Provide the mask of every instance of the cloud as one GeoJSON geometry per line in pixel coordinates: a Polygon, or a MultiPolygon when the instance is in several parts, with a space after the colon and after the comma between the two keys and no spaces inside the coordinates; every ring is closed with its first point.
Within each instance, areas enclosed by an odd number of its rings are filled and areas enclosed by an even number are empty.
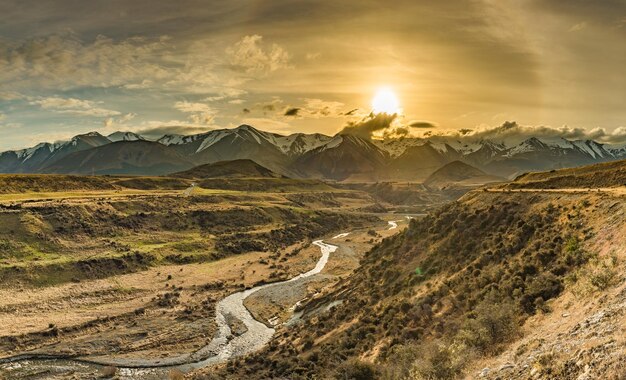
{"type": "Polygon", "coordinates": [[[313,60],[318,59],[321,55],[321,53],[320,52],[316,52],[314,53],[307,53],[305,56],[306,60],[313,60]]]}
{"type": "MultiPolygon", "coordinates": [[[[372,113],[355,122],[349,122],[347,126],[338,133],[345,133],[359,136],[365,138],[391,139],[412,136],[416,135],[413,129],[434,129],[438,127],[434,124],[427,121],[418,121],[414,120],[409,122],[404,122],[404,115],[381,113],[372,113]]],[[[359,115],[361,111],[358,109],[349,111],[349,115],[359,115]]]]}
{"type": "Polygon", "coordinates": [[[243,108],[242,113],[247,114],[251,113],[251,110],[247,108],[243,108]]]}
{"type": "Polygon", "coordinates": [[[1,112],[0,113],[0,121],[4,120],[6,117],[6,115],[1,112]]]}
{"type": "Polygon", "coordinates": [[[132,83],[124,85],[123,86],[124,88],[129,89],[135,90],[138,89],[144,89],[152,87],[154,85],[153,81],[146,79],[145,79],[140,82],[142,83],[132,83]]]}
{"type": "Polygon", "coordinates": [[[216,112],[213,108],[203,103],[196,103],[184,101],[179,101],[174,104],[174,108],[182,112],[192,114],[188,117],[196,124],[212,124],[214,120],[216,112]]]}
{"type": "Polygon", "coordinates": [[[134,119],[137,115],[136,113],[128,113],[118,118],[109,117],[105,119],[103,123],[105,128],[113,130],[111,129],[122,127],[126,128],[128,122],[134,119]]]}
{"type": "Polygon", "coordinates": [[[431,129],[436,128],[436,125],[430,122],[424,121],[413,121],[408,124],[408,127],[422,129],[431,129]]]}
{"type": "Polygon", "coordinates": [[[303,118],[310,118],[317,119],[327,117],[334,117],[336,118],[345,116],[343,109],[345,105],[342,102],[330,101],[314,98],[303,98],[304,104],[297,106],[288,106],[281,115],[285,116],[303,118]]]}
{"type": "Polygon", "coordinates": [[[84,116],[99,117],[103,117],[120,115],[121,113],[118,111],[102,108],[98,104],[102,103],[88,100],[84,100],[73,98],[48,97],[32,101],[31,105],[39,105],[42,109],[49,110],[57,113],[84,116]]]}
{"type": "Polygon", "coordinates": [[[472,130],[465,129],[448,133],[467,140],[477,141],[485,139],[512,145],[517,144],[531,137],[535,137],[541,139],[557,139],[562,138],[570,140],[594,140],[602,143],[613,144],[622,144],[626,143],[626,127],[619,127],[612,131],[608,131],[604,128],[599,127],[591,129],[579,128],[575,128],[567,126],[558,127],[542,126],[524,126],[512,121],[507,121],[501,125],[493,127],[489,126],[482,126],[472,130]]]}
{"type": "Polygon", "coordinates": [[[335,101],[328,101],[320,99],[314,98],[304,98],[305,104],[303,108],[303,115],[309,117],[317,118],[324,117],[337,117],[342,116],[342,111],[345,105],[343,103],[335,101]]]}
{"type": "MultiPolygon", "coordinates": [[[[265,115],[271,114],[278,110],[282,110],[284,108],[283,104],[283,100],[281,98],[274,96],[271,101],[266,101],[255,103],[251,108],[247,108],[251,111],[261,111],[265,115]]],[[[282,112],[278,112],[278,116],[282,116],[282,112]]]]}
{"type": "Polygon", "coordinates": [[[73,33],[64,33],[12,42],[0,39],[0,85],[29,88],[34,84],[39,88],[49,88],[64,89],[85,86],[102,87],[143,84],[146,78],[163,78],[168,76],[168,70],[155,61],[154,57],[163,52],[167,48],[168,38],[162,37],[151,39],[140,37],[133,37],[118,41],[101,35],[86,43],[73,33]]]}
{"type": "Polygon", "coordinates": [[[201,103],[196,103],[184,101],[179,101],[174,104],[174,108],[182,112],[189,113],[203,112],[206,113],[214,113],[215,111],[209,106],[205,104],[201,103]]]}
{"type": "Polygon", "coordinates": [[[241,123],[245,124],[250,125],[265,131],[282,134],[289,134],[293,133],[293,129],[291,125],[285,122],[268,118],[244,118],[241,123]]]}
{"type": "Polygon", "coordinates": [[[377,137],[385,139],[393,139],[407,137],[413,137],[417,136],[415,130],[428,130],[421,133],[422,137],[431,132],[429,131],[438,127],[434,124],[427,121],[411,121],[407,123],[404,123],[400,115],[392,124],[391,126],[382,130],[382,134],[378,133],[377,137]]]}
{"type": "Polygon", "coordinates": [[[8,101],[15,100],[23,99],[24,97],[23,95],[16,92],[10,91],[0,91],[0,100],[8,101]]]}
{"type": "Polygon", "coordinates": [[[189,135],[203,133],[208,131],[206,126],[202,127],[202,126],[185,125],[185,121],[178,121],[175,120],[167,122],[148,122],[154,126],[146,126],[137,128],[135,132],[149,139],[157,139],[167,134],[182,135],[189,135]]]}
{"type": "Polygon", "coordinates": [[[221,90],[220,90],[218,94],[213,96],[208,97],[203,100],[210,102],[211,102],[229,99],[232,98],[237,98],[247,94],[247,91],[235,88],[225,88],[221,90]]]}
{"type": "Polygon", "coordinates": [[[290,54],[280,46],[272,43],[271,47],[262,46],[262,41],[263,37],[259,35],[249,35],[244,37],[232,46],[226,49],[226,53],[234,70],[242,70],[250,74],[258,74],[265,75],[276,70],[289,67],[290,54]]]}
{"type": "Polygon", "coordinates": [[[135,113],[130,113],[123,115],[119,120],[120,122],[125,123],[135,118],[138,115],[135,113]]]}
{"type": "Polygon", "coordinates": [[[296,107],[290,107],[292,108],[287,108],[284,113],[284,116],[298,116],[298,114],[301,109],[296,107]]]}
{"type": "Polygon", "coordinates": [[[572,26],[568,31],[571,32],[575,32],[580,31],[587,28],[588,25],[587,22],[581,22],[572,26]]]}
{"type": "Polygon", "coordinates": [[[196,113],[198,114],[193,114],[189,116],[190,120],[192,120],[193,123],[197,124],[201,124],[212,125],[214,121],[215,118],[213,114],[201,113],[196,113]]]}
{"type": "Polygon", "coordinates": [[[378,113],[373,115],[373,113],[360,121],[356,122],[349,122],[347,126],[342,129],[338,134],[349,134],[369,139],[373,136],[375,132],[382,131],[390,128],[398,116],[397,114],[378,113]]]}

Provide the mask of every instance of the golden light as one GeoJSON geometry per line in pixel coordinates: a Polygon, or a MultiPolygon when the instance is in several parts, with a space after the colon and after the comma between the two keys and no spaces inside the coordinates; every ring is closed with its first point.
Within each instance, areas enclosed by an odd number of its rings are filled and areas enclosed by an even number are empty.
{"type": "Polygon", "coordinates": [[[391,89],[387,87],[383,87],[378,90],[372,100],[372,107],[374,113],[383,113],[392,114],[401,112],[400,105],[398,99],[395,94],[391,89]]]}

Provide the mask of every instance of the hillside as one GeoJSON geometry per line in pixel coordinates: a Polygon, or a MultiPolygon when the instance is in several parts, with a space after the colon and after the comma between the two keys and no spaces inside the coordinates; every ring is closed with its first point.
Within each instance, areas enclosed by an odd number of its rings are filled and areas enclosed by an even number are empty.
{"type": "Polygon", "coordinates": [[[113,174],[136,175],[160,175],[190,168],[194,164],[167,147],[158,143],[139,140],[137,141],[121,141],[100,146],[99,147],[72,153],[41,170],[46,173],[77,174],[113,174]]]}
{"type": "Polygon", "coordinates": [[[478,186],[486,183],[504,181],[504,179],[502,178],[486,174],[485,172],[461,161],[454,161],[445,165],[434,172],[424,181],[424,185],[432,189],[436,189],[440,190],[450,186],[478,186]]]}
{"type": "Polygon", "coordinates": [[[524,174],[516,178],[514,182],[506,185],[506,188],[540,188],[544,189],[555,188],[593,188],[619,186],[626,186],[626,160],[590,165],[577,168],[555,170],[548,172],[536,172],[524,174]]]}
{"type": "Polygon", "coordinates": [[[39,192],[52,192],[82,190],[112,190],[118,188],[111,183],[110,179],[104,177],[84,176],[54,175],[11,174],[0,175],[0,192],[5,194],[12,193],[39,192]]]}
{"type": "Polygon", "coordinates": [[[224,161],[198,166],[183,172],[173,174],[173,176],[178,177],[193,179],[226,178],[279,178],[281,176],[249,159],[237,159],[239,160],[224,161]]]}
{"type": "Polygon", "coordinates": [[[612,192],[500,192],[474,191],[420,220],[413,220],[405,231],[383,241],[366,254],[357,270],[328,293],[319,295],[303,307],[301,321],[293,327],[279,327],[276,340],[264,350],[217,370],[204,370],[191,377],[199,379],[238,378],[260,379],[275,378],[306,379],[449,379],[458,378],[623,379],[626,374],[626,342],[623,338],[626,321],[626,198],[612,192]]]}

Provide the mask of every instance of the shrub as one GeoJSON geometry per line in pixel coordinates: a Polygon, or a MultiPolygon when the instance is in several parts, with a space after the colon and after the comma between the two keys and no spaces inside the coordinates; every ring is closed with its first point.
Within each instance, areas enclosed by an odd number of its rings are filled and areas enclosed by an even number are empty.
{"type": "Polygon", "coordinates": [[[500,344],[508,342],[514,338],[518,330],[518,326],[515,307],[511,302],[497,304],[484,302],[477,307],[473,313],[476,317],[467,319],[455,338],[455,341],[469,347],[474,348],[483,353],[492,353],[496,352],[500,344]]]}
{"type": "Polygon", "coordinates": [[[410,378],[417,380],[440,380],[455,379],[459,377],[468,357],[463,354],[457,355],[450,344],[425,344],[419,354],[410,371],[410,378]]]}
{"type": "Polygon", "coordinates": [[[356,360],[351,360],[345,363],[344,363],[337,368],[334,378],[337,380],[372,380],[380,378],[375,367],[371,364],[356,360]]]}
{"type": "Polygon", "coordinates": [[[115,376],[117,372],[117,368],[113,366],[105,366],[101,371],[101,378],[111,378],[115,376]]]}

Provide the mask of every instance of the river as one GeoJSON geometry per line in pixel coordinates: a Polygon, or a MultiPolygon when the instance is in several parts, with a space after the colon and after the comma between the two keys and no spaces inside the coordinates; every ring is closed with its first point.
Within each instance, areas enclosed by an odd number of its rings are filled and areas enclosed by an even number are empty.
{"type": "MultiPolygon", "coordinates": [[[[216,307],[216,323],[218,328],[216,336],[205,346],[191,354],[168,358],[120,359],[105,359],[93,360],[88,358],[68,359],[57,359],[24,355],[8,359],[0,360],[0,374],[9,374],[15,371],[19,372],[26,368],[36,370],[38,366],[43,370],[50,370],[52,373],[71,370],[81,374],[93,370],[93,365],[106,365],[118,367],[118,379],[140,379],[144,380],[167,379],[169,372],[173,369],[177,369],[183,372],[225,362],[234,357],[245,355],[258,350],[265,346],[271,339],[276,330],[256,320],[244,305],[244,300],[253,293],[266,288],[295,282],[319,273],[323,270],[327,263],[331,254],[337,250],[337,246],[325,243],[321,239],[312,243],[320,248],[321,256],[314,268],[291,279],[280,282],[262,285],[232,294],[219,301],[216,307]],[[227,322],[227,318],[235,318],[241,321],[247,329],[242,335],[234,336],[227,322]]],[[[338,235],[334,238],[347,236],[347,233],[338,235]]]]}

